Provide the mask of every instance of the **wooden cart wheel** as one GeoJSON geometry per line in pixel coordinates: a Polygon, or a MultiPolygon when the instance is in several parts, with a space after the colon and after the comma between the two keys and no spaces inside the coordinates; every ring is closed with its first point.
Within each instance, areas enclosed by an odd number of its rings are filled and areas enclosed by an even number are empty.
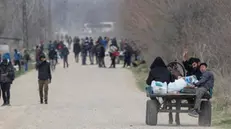
{"type": "Polygon", "coordinates": [[[186,71],[183,65],[180,63],[176,61],[172,62],[170,62],[167,66],[167,67],[171,73],[177,77],[180,76],[184,76],[182,77],[186,76],[186,71]]]}

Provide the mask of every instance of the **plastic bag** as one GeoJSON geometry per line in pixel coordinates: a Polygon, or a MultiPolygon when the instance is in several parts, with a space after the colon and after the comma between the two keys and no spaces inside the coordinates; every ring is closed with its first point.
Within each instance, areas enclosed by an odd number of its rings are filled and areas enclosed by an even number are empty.
{"type": "Polygon", "coordinates": [[[198,81],[196,77],[197,76],[187,76],[186,78],[185,76],[185,81],[186,81],[188,86],[192,86],[194,84],[192,83],[197,83],[198,81]]]}
{"type": "Polygon", "coordinates": [[[151,87],[152,87],[154,95],[155,94],[166,94],[167,92],[167,84],[168,83],[164,82],[165,83],[157,81],[152,81],[151,87]]]}
{"type": "Polygon", "coordinates": [[[187,86],[187,82],[182,78],[175,80],[175,82],[172,82],[168,84],[168,92],[176,92],[177,90],[177,92],[181,90],[185,87],[187,86]]]}

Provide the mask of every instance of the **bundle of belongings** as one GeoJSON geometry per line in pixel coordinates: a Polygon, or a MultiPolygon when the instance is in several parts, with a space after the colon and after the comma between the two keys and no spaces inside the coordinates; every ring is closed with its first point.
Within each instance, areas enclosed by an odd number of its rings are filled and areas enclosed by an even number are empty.
{"type": "Polygon", "coordinates": [[[175,93],[180,92],[186,88],[187,87],[189,87],[189,89],[194,85],[192,84],[198,82],[197,78],[195,77],[197,76],[188,76],[186,77],[182,77],[178,79],[173,82],[170,82],[168,85],[165,81],[164,83],[162,82],[156,81],[152,81],[151,87],[152,93],[157,94],[158,94],[175,93]]]}

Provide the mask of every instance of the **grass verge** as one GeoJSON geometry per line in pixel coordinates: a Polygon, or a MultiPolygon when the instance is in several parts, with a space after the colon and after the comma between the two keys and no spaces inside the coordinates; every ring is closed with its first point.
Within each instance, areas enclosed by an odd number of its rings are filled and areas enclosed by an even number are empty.
{"type": "Polygon", "coordinates": [[[24,69],[24,65],[22,66],[22,70],[21,71],[17,71],[15,72],[15,76],[16,78],[22,75],[23,75],[28,72],[34,69],[35,67],[33,63],[29,63],[28,66],[28,71],[25,71],[24,69]]]}
{"type": "Polygon", "coordinates": [[[141,91],[145,91],[146,81],[144,80],[146,80],[148,75],[148,71],[149,71],[147,66],[146,64],[142,64],[137,67],[132,67],[132,71],[135,76],[136,82],[138,87],[141,91]]]}

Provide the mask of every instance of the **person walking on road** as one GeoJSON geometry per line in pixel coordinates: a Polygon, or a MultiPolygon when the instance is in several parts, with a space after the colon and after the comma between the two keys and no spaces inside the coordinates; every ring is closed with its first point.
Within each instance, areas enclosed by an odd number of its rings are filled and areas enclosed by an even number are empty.
{"type": "Polygon", "coordinates": [[[45,100],[45,104],[48,104],[48,88],[49,90],[48,86],[51,82],[52,77],[51,74],[50,66],[49,62],[47,62],[45,55],[41,55],[43,56],[40,56],[40,61],[36,63],[36,68],[38,71],[38,76],[39,90],[40,102],[42,105],[45,100]]]}
{"type": "Polygon", "coordinates": [[[21,55],[16,48],[14,51],[14,61],[15,67],[17,64],[20,72],[21,70],[21,55]]]}
{"type": "Polygon", "coordinates": [[[12,64],[7,58],[3,58],[3,60],[1,64],[0,65],[0,72],[1,76],[0,77],[0,81],[2,93],[3,101],[3,105],[1,106],[6,106],[6,105],[10,106],[10,91],[11,85],[15,77],[15,75],[14,68],[12,64]]]}
{"type": "Polygon", "coordinates": [[[87,55],[89,48],[89,41],[87,36],[85,40],[83,40],[81,47],[82,63],[82,65],[86,65],[86,61],[87,55]]]}
{"type": "Polygon", "coordinates": [[[88,54],[89,52],[89,56],[90,64],[93,65],[94,63],[94,49],[93,51],[94,47],[93,49],[94,45],[94,41],[90,36],[89,48],[88,52],[89,50],[88,54]]]}
{"type": "Polygon", "coordinates": [[[127,44],[125,48],[124,55],[124,64],[123,68],[125,68],[127,66],[129,69],[131,65],[132,52],[132,48],[127,44]]]}
{"type": "Polygon", "coordinates": [[[74,42],[73,51],[75,56],[75,60],[78,64],[79,60],[79,54],[81,50],[80,39],[79,38],[75,38],[74,42]]]}
{"type": "Polygon", "coordinates": [[[103,67],[106,68],[105,61],[104,62],[105,54],[105,47],[101,44],[100,44],[97,49],[97,54],[99,63],[97,64],[99,64],[99,68],[103,67]]]}
{"type": "Polygon", "coordinates": [[[110,47],[109,52],[111,59],[111,63],[110,68],[116,68],[116,58],[119,54],[117,45],[115,44],[111,44],[110,47]]]}
{"type": "Polygon", "coordinates": [[[62,51],[63,59],[63,64],[64,62],[63,67],[66,68],[67,67],[68,69],[69,65],[68,60],[69,50],[65,44],[64,47],[62,51]]]}
{"type": "Polygon", "coordinates": [[[24,58],[23,56],[24,60],[24,70],[27,71],[28,71],[28,64],[30,60],[31,60],[30,55],[26,49],[24,52],[24,58]]]}
{"type": "Polygon", "coordinates": [[[49,51],[48,55],[51,69],[54,70],[55,70],[56,66],[56,60],[58,55],[55,49],[56,48],[51,48],[49,51]]]}

